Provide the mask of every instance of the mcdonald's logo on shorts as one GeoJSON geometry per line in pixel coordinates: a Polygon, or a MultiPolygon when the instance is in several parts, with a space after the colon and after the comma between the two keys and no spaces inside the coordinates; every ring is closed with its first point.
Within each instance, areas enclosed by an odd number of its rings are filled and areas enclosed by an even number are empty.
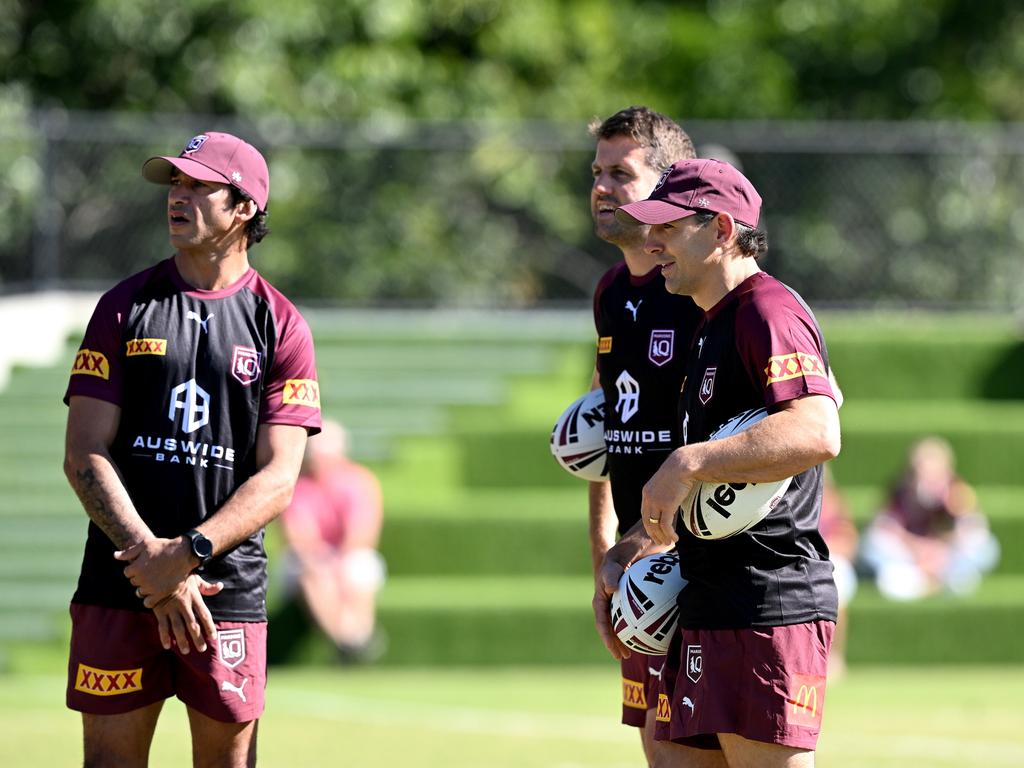
{"type": "Polygon", "coordinates": [[[825,676],[820,676],[796,674],[792,676],[790,694],[787,700],[786,711],[786,718],[787,722],[794,725],[819,728],[821,724],[821,718],[824,701],[825,685],[825,676]]]}
{"type": "Polygon", "coordinates": [[[290,379],[285,381],[285,387],[281,397],[284,404],[291,404],[320,409],[320,400],[318,384],[316,380],[308,379],[290,379]]]}
{"type": "Polygon", "coordinates": [[[104,380],[109,380],[110,372],[109,363],[105,355],[99,352],[83,348],[78,351],[72,366],[71,375],[86,375],[98,377],[104,380]]]}
{"type": "Polygon", "coordinates": [[[659,722],[670,722],[671,718],[671,707],[668,696],[663,693],[659,693],[656,714],[656,720],[659,722]]]}
{"type": "Polygon", "coordinates": [[[145,338],[143,339],[134,339],[126,341],[126,356],[129,357],[143,355],[152,355],[165,356],[167,349],[167,339],[153,339],[145,338]]]}
{"type": "Polygon", "coordinates": [[[622,679],[623,691],[623,705],[627,707],[642,709],[647,708],[644,686],[639,682],[624,678],[622,679]]]}
{"type": "Polygon", "coordinates": [[[142,690],[142,668],[123,670],[104,670],[79,663],[75,681],[75,690],[91,695],[102,696],[112,696],[137,692],[142,690]]]}

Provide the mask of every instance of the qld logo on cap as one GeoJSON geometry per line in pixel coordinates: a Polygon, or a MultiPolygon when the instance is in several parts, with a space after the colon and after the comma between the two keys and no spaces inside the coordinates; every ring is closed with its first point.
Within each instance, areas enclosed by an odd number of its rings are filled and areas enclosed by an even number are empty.
{"type": "Polygon", "coordinates": [[[674,165],[664,171],[659,179],[657,183],[652,191],[652,194],[660,189],[665,183],[668,178],[674,167],[674,165]]]}
{"type": "Polygon", "coordinates": [[[185,154],[191,154],[199,150],[208,139],[209,137],[203,133],[192,138],[187,144],[183,152],[185,154]]]}

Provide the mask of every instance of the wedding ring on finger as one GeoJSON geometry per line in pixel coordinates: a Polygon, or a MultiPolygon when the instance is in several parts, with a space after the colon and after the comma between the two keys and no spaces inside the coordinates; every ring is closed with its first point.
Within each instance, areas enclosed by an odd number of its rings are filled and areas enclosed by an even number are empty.
{"type": "Polygon", "coordinates": [[[135,595],[142,600],[144,596],[141,592],[141,588],[137,587],[135,591],[135,595]]]}
{"type": "Polygon", "coordinates": [[[648,517],[648,521],[653,524],[661,523],[660,522],[660,517],[657,518],[653,517],[648,517]]]}

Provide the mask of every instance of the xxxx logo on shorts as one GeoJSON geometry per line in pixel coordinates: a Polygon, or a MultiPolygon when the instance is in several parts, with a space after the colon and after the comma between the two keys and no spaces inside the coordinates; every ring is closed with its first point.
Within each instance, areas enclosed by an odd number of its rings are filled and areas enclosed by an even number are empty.
{"type": "Polygon", "coordinates": [[[644,687],[640,682],[622,678],[623,694],[623,704],[628,707],[640,709],[647,709],[644,687]]]}
{"type": "Polygon", "coordinates": [[[110,372],[109,363],[104,354],[84,348],[78,351],[75,358],[70,375],[86,375],[98,377],[105,380],[109,380],[110,372]]]}
{"type": "Polygon", "coordinates": [[[667,695],[663,693],[659,693],[656,714],[656,718],[658,722],[670,722],[671,718],[671,707],[669,699],[667,695]]]}
{"type": "Polygon", "coordinates": [[[799,377],[816,376],[827,378],[828,374],[820,358],[814,354],[802,352],[795,352],[791,354],[774,356],[770,357],[768,365],[764,370],[767,376],[767,385],[799,377]]]}
{"type": "Polygon", "coordinates": [[[79,663],[74,689],[91,695],[104,696],[119,695],[136,692],[142,690],[142,668],[123,670],[104,670],[79,663]]]}
{"type": "Polygon", "coordinates": [[[129,357],[143,355],[154,355],[165,356],[167,348],[167,339],[146,339],[134,339],[126,341],[126,356],[129,357]]]}
{"type": "Polygon", "coordinates": [[[309,407],[319,410],[320,406],[319,386],[316,380],[308,379],[288,379],[285,384],[285,388],[282,394],[282,400],[284,404],[291,404],[309,407]]]}

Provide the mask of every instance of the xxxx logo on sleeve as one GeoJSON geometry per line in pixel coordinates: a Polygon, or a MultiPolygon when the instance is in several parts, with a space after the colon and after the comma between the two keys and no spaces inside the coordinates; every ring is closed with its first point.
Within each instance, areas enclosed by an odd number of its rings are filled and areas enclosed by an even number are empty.
{"type": "Polygon", "coordinates": [[[763,370],[767,376],[767,385],[788,380],[799,377],[817,376],[827,378],[828,374],[820,358],[816,354],[801,352],[795,352],[790,354],[773,356],[769,358],[768,366],[763,370]]]}
{"type": "Polygon", "coordinates": [[[110,369],[109,362],[103,353],[82,348],[78,352],[72,365],[71,375],[86,375],[98,377],[105,380],[109,380],[110,374],[110,369]]]}
{"type": "Polygon", "coordinates": [[[285,386],[282,396],[282,403],[304,406],[320,410],[320,402],[319,387],[316,380],[308,379],[290,379],[285,381],[285,386]]]}
{"type": "Polygon", "coordinates": [[[126,356],[129,357],[143,355],[154,355],[165,356],[167,349],[167,339],[153,339],[145,338],[143,339],[134,339],[126,341],[126,356]]]}
{"type": "Polygon", "coordinates": [[[75,689],[88,694],[100,696],[112,696],[142,691],[142,668],[123,670],[106,670],[92,667],[79,663],[75,681],[75,689]]]}

